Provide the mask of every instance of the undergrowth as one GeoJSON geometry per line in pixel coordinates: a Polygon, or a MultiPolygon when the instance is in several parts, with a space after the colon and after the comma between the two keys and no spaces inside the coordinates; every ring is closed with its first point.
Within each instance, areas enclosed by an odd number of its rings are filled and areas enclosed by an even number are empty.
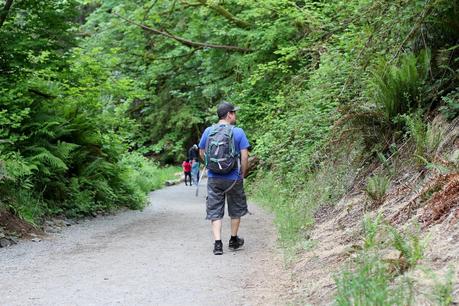
{"type": "Polygon", "coordinates": [[[368,195],[373,201],[375,205],[379,205],[382,204],[385,199],[387,191],[390,185],[390,181],[389,178],[383,175],[374,175],[368,179],[367,185],[366,187],[366,191],[368,195]]]}
{"type": "Polygon", "coordinates": [[[332,208],[347,191],[357,171],[356,166],[350,161],[362,152],[355,150],[349,152],[342,152],[339,159],[325,160],[317,165],[315,170],[305,174],[301,177],[292,176],[288,178],[275,172],[258,172],[257,177],[251,180],[247,190],[255,201],[265,206],[274,213],[281,244],[293,253],[306,245],[311,246],[304,241],[309,239],[309,232],[315,224],[317,218],[321,218],[325,216],[317,216],[321,210],[326,211],[332,208]]]}
{"type": "Polygon", "coordinates": [[[363,232],[361,246],[356,254],[352,254],[347,266],[335,276],[336,288],[335,305],[416,305],[422,301],[429,301],[436,305],[450,305],[452,294],[452,274],[451,270],[442,278],[419,264],[423,258],[427,243],[427,239],[421,239],[421,234],[418,226],[402,231],[384,222],[380,214],[376,218],[365,217],[362,226],[363,232]],[[415,290],[417,280],[409,273],[418,269],[424,271],[433,282],[430,291],[421,294],[415,290]]]}
{"type": "MultiPolygon", "coordinates": [[[[66,198],[62,202],[46,200],[42,195],[26,184],[22,184],[16,188],[10,188],[2,196],[8,201],[3,201],[1,209],[7,209],[11,211],[22,219],[32,224],[38,225],[45,216],[64,215],[68,217],[79,217],[91,214],[115,210],[123,206],[129,207],[133,209],[141,209],[146,205],[148,193],[163,186],[165,181],[172,178],[179,169],[175,167],[161,167],[157,164],[136,153],[127,153],[120,157],[119,163],[112,165],[108,164],[104,166],[111,169],[111,176],[107,177],[95,172],[87,172],[87,176],[74,177],[69,179],[68,183],[59,185],[67,191],[66,198]]],[[[0,187],[14,186],[20,177],[25,182],[30,179],[31,173],[24,173],[20,175],[18,171],[6,164],[3,181],[0,187]],[[10,176],[15,174],[14,181],[10,176]]]]}

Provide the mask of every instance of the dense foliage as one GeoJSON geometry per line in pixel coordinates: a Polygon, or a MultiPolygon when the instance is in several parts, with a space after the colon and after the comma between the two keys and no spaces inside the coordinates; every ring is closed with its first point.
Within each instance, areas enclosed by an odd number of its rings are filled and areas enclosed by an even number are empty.
{"type": "Polygon", "coordinates": [[[183,158],[187,148],[198,139],[203,127],[214,121],[214,106],[222,97],[241,105],[239,124],[248,132],[254,151],[264,169],[272,169],[291,188],[303,184],[322,162],[331,158],[329,139],[341,140],[346,131],[353,130],[352,137],[367,151],[384,153],[403,133],[407,114],[442,105],[441,111],[451,119],[457,115],[458,30],[456,1],[388,1],[380,0],[323,2],[280,0],[258,1],[233,0],[229,1],[201,0],[197,1],[158,0],[146,1],[5,1],[1,15],[1,121],[2,187],[11,191],[12,185],[31,190],[59,212],[62,203],[98,203],[93,207],[76,209],[84,212],[116,202],[126,202],[132,187],[123,178],[125,163],[119,163],[125,151],[134,149],[165,162],[174,162],[183,158]]]}
{"type": "Polygon", "coordinates": [[[71,216],[78,216],[106,210],[121,206],[140,208],[144,205],[147,191],[158,187],[159,182],[151,176],[159,176],[158,168],[140,156],[127,154],[130,141],[136,129],[136,123],[125,116],[126,110],[137,94],[132,87],[133,80],[123,76],[117,76],[106,62],[99,62],[79,47],[79,26],[76,22],[81,14],[81,5],[75,1],[14,1],[8,9],[8,0],[3,11],[4,20],[0,28],[1,45],[0,52],[0,193],[0,208],[9,208],[28,221],[37,222],[46,214],[65,214],[71,216]],[[140,175],[145,181],[139,183],[140,175]]]}
{"type": "Polygon", "coordinates": [[[203,128],[214,120],[214,106],[222,97],[240,105],[239,123],[247,132],[263,168],[275,170],[289,188],[303,184],[321,163],[330,158],[329,137],[339,141],[348,130],[353,130],[352,137],[369,152],[385,152],[405,128],[404,116],[420,108],[424,110],[441,105],[441,110],[451,119],[457,115],[457,56],[458,30],[456,1],[389,1],[379,0],[322,2],[281,0],[255,1],[236,0],[226,1],[127,0],[121,1],[9,1],[5,2],[1,16],[1,125],[2,185],[4,190],[11,190],[12,185],[30,189],[53,208],[60,210],[61,203],[97,203],[94,207],[77,209],[84,212],[116,202],[126,202],[132,188],[123,178],[125,164],[119,162],[125,151],[134,149],[165,162],[174,162],[183,158],[187,148],[198,139],[203,128]]]}

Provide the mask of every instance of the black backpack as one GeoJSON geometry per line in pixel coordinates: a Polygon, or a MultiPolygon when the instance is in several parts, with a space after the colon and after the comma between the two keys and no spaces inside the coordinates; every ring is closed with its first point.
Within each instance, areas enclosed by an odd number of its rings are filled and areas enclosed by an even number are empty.
{"type": "Polygon", "coordinates": [[[223,125],[213,125],[210,130],[206,141],[205,152],[205,159],[206,167],[213,172],[219,174],[226,174],[230,172],[239,165],[239,154],[236,152],[233,133],[234,126],[222,124],[223,125]]]}

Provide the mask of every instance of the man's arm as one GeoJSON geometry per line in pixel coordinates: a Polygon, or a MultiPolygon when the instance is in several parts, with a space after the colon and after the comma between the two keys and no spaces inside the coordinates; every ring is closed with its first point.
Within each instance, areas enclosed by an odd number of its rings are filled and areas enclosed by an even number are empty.
{"type": "Polygon", "coordinates": [[[243,177],[246,177],[248,173],[248,149],[242,149],[240,153],[241,153],[241,173],[243,177]]]}
{"type": "Polygon", "coordinates": [[[205,158],[204,154],[205,156],[205,150],[203,149],[199,149],[199,154],[201,158],[202,161],[206,161],[205,160],[204,158],[205,158]]]}

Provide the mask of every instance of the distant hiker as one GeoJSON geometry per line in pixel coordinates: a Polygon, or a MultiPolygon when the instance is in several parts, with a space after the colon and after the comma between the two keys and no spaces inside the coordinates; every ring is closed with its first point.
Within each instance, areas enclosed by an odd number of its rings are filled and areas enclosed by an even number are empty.
{"type": "Polygon", "coordinates": [[[188,151],[188,159],[191,161],[198,160],[199,154],[199,150],[197,145],[195,143],[188,151]]]}
{"type": "Polygon", "coordinates": [[[197,185],[199,181],[199,172],[200,164],[197,158],[193,160],[191,168],[191,175],[193,183],[197,185]]]}
{"type": "Polygon", "coordinates": [[[204,161],[208,170],[207,197],[207,215],[206,219],[211,220],[212,231],[214,240],[214,255],[223,255],[223,248],[221,237],[222,219],[224,215],[225,198],[227,198],[228,208],[228,212],[231,219],[231,237],[229,241],[229,248],[235,250],[241,247],[244,243],[244,239],[237,236],[240,224],[240,218],[248,213],[246,198],[243,185],[243,179],[247,173],[248,167],[248,149],[250,145],[244,132],[241,128],[235,127],[236,121],[236,112],[239,108],[234,106],[230,103],[224,101],[217,106],[218,123],[206,129],[203,134],[199,143],[200,155],[204,161]]]}
{"type": "Polygon", "coordinates": [[[184,172],[185,178],[185,185],[187,185],[187,177],[189,177],[190,182],[190,186],[192,186],[191,169],[191,163],[189,162],[189,158],[182,163],[182,167],[184,172]]]}

